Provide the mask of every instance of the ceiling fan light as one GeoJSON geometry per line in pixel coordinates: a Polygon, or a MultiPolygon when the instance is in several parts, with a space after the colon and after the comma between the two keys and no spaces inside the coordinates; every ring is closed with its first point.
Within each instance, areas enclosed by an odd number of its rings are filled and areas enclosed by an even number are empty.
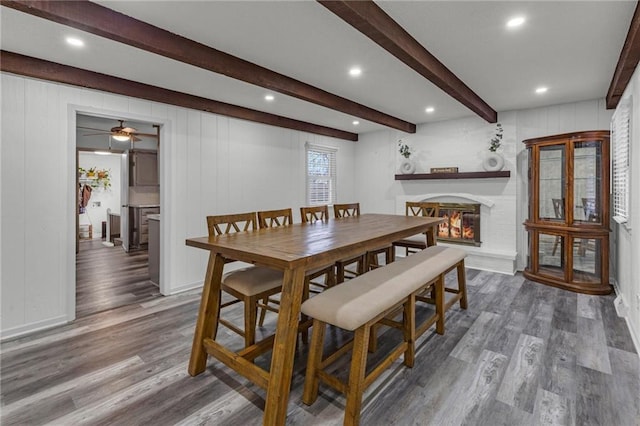
{"type": "Polygon", "coordinates": [[[118,141],[123,142],[127,141],[131,138],[127,135],[112,135],[113,138],[118,141]]]}

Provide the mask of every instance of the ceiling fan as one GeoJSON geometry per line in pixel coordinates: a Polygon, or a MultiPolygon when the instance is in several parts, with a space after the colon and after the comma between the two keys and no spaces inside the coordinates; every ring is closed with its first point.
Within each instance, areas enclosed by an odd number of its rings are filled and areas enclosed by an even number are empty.
{"type": "Polygon", "coordinates": [[[128,141],[135,142],[142,140],[138,136],[142,136],[157,137],[157,134],[145,133],[141,133],[137,131],[137,129],[130,127],[124,127],[124,120],[116,120],[119,121],[119,125],[111,128],[110,131],[99,129],[78,126],[79,129],[99,131],[99,133],[91,133],[83,135],[88,136],[104,134],[108,134],[114,139],[118,141],[124,142],[128,141]]]}

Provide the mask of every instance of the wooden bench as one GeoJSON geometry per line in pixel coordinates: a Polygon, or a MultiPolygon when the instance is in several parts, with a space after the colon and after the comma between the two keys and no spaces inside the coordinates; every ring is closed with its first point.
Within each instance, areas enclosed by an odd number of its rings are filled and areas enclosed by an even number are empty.
{"type": "Polygon", "coordinates": [[[330,289],[304,302],[301,308],[304,315],[313,318],[313,331],[308,360],[304,389],[303,402],[310,406],[317,398],[320,380],[345,394],[346,400],[344,425],[355,425],[359,423],[363,391],[393,362],[404,353],[404,364],[413,367],[417,332],[421,334],[436,322],[436,332],[444,334],[444,273],[464,260],[466,253],[458,249],[433,246],[413,255],[371,271],[330,289]],[[365,374],[367,356],[372,327],[380,321],[403,331],[403,341],[395,347],[387,357],[381,360],[369,374],[365,374]],[[327,357],[323,357],[323,343],[325,330],[327,323],[350,331],[355,331],[354,338],[327,357]],[[436,312],[416,327],[415,316],[415,299],[429,290],[433,290],[436,312]],[[348,382],[342,381],[324,369],[352,348],[353,350],[348,382]],[[386,317],[397,311],[402,306],[403,318],[401,324],[386,317]]]}

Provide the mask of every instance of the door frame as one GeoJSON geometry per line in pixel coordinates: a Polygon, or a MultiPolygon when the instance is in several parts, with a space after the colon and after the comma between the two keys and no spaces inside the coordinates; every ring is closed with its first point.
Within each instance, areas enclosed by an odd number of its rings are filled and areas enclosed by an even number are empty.
{"type": "MultiPolygon", "coordinates": [[[[172,145],[171,135],[172,123],[170,119],[160,116],[138,114],[124,111],[111,110],[76,104],[68,104],[67,113],[67,132],[68,136],[67,155],[67,162],[73,169],[67,175],[68,196],[66,206],[66,212],[68,235],[74,235],[73,239],[69,237],[66,246],[68,279],[65,293],[67,321],[73,321],[76,317],[76,239],[75,232],[77,225],[77,166],[77,115],[80,114],[112,119],[125,117],[130,120],[152,123],[159,126],[159,134],[158,153],[161,145],[165,155],[161,156],[159,172],[160,188],[160,208],[164,218],[160,223],[160,247],[165,246],[165,241],[169,241],[171,219],[169,207],[171,203],[170,183],[171,179],[171,167],[169,149],[172,145]]],[[[171,265],[167,254],[168,250],[162,250],[161,255],[161,261],[159,291],[166,296],[170,287],[167,281],[171,274],[171,265]]]]}

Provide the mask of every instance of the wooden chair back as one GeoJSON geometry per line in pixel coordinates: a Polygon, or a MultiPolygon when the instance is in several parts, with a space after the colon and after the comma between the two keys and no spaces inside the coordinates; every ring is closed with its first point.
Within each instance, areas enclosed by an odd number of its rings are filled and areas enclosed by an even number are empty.
{"type": "Polygon", "coordinates": [[[274,210],[264,211],[257,211],[258,224],[259,228],[267,228],[291,225],[293,223],[292,208],[285,209],[274,210]]]}
{"type": "Polygon", "coordinates": [[[300,208],[301,218],[302,223],[312,223],[316,221],[326,221],[329,219],[328,212],[328,205],[322,205],[318,206],[302,207],[300,208]]]}
{"type": "Polygon", "coordinates": [[[439,213],[439,204],[431,202],[414,202],[406,201],[406,216],[413,216],[434,217],[438,217],[439,213]]]}
{"type": "Polygon", "coordinates": [[[583,209],[587,221],[594,222],[598,221],[598,215],[596,211],[596,203],[595,198],[582,198],[583,209]]]}
{"type": "Polygon", "coordinates": [[[553,198],[552,201],[554,210],[554,214],[556,219],[564,219],[564,199],[557,199],[553,198]]]}
{"type": "Polygon", "coordinates": [[[348,203],[344,204],[333,204],[334,212],[334,218],[340,218],[354,216],[360,216],[360,210],[359,203],[348,203]]]}
{"type": "Polygon", "coordinates": [[[256,212],[251,212],[247,213],[233,214],[224,215],[206,216],[209,236],[214,236],[239,232],[253,231],[257,229],[256,212]]]}

